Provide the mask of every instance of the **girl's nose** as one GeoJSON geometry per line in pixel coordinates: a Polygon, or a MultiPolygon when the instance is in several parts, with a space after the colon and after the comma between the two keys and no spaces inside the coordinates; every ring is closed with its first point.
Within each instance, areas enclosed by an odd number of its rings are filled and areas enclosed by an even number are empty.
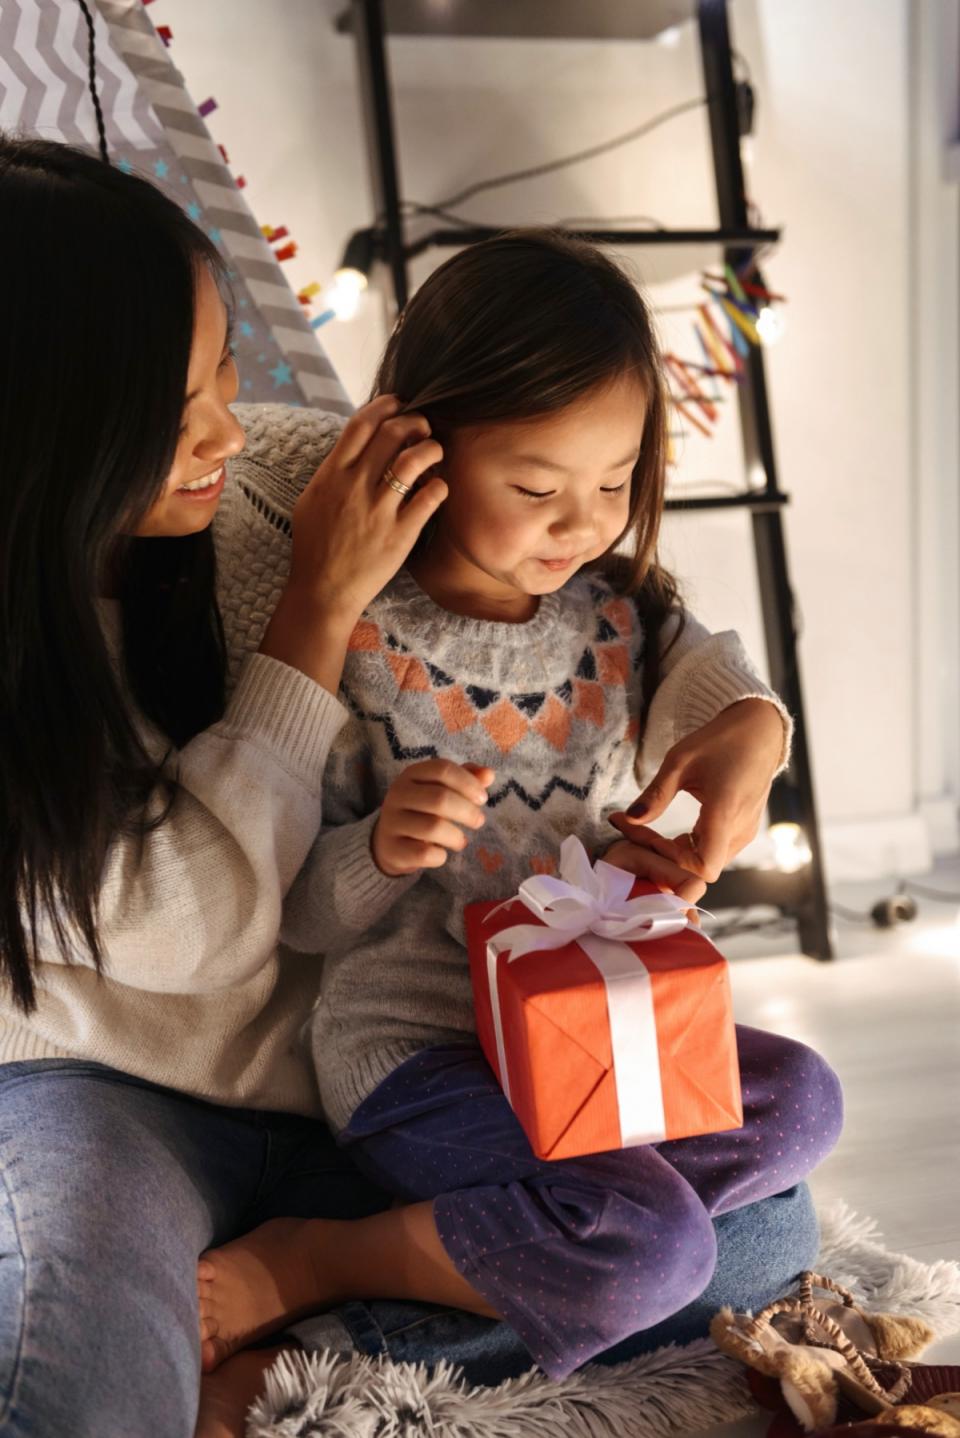
{"type": "Polygon", "coordinates": [[[552,532],[558,537],[580,541],[593,537],[596,528],[592,512],[588,506],[580,504],[570,504],[556,520],[551,527],[552,532]]]}

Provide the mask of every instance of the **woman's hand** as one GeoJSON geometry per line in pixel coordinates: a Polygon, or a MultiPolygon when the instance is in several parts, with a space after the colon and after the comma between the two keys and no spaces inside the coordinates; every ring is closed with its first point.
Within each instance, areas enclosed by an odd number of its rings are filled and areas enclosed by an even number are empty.
{"type": "Polygon", "coordinates": [[[331,691],[337,690],[348,638],[361,613],[406,560],[424,525],[447,495],[445,481],[436,476],[418,484],[424,474],[442,459],[442,447],[430,437],[429,422],[419,413],[400,414],[400,400],[387,394],[362,407],[350,420],[293,508],[291,566],[287,584],[261,645],[261,651],[299,668],[331,691]],[[383,480],[387,471],[412,493],[404,496],[383,480]]]}
{"type": "Polygon", "coordinates": [[[422,868],[437,868],[446,863],[449,853],[462,851],[469,841],[464,829],[479,829],[486,821],[481,807],[487,802],[487,789],[495,776],[492,769],[474,765],[460,765],[445,759],[433,759],[412,764],[400,774],[387,791],[372,835],[371,846],[374,861],[383,873],[392,877],[413,873],[422,868]]]}
{"type": "Polygon", "coordinates": [[[714,882],[724,867],[758,832],[774,775],[781,762],[784,742],[784,722],[774,705],[763,699],[744,699],[724,709],[716,718],[679,742],[668,752],[656,776],[626,813],[611,815],[611,822],[625,837],[644,846],[657,839],[659,852],[708,882],[714,882]],[[683,789],[701,802],[701,812],[691,833],[667,841],[645,827],[663,813],[676,794],[683,789]]]}

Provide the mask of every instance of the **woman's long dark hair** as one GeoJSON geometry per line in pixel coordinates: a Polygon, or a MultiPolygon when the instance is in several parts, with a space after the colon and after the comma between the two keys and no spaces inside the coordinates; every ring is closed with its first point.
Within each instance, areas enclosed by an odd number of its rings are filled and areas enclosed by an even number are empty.
{"type": "Polygon", "coordinates": [[[129,698],[177,747],[223,713],[225,646],[216,600],[213,542],[209,530],[182,538],[138,539],[128,537],[162,491],[178,442],[192,340],[196,281],[202,264],[222,281],[223,263],[211,242],[155,187],[70,146],[0,135],[0,809],[0,975],[25,1013],[36,1005],[34,973],[42,925],[66,962],[85,950],[99,971],[104,960],[98,932],[98,896],[109,845],[120,832],[146,832],[169,809],[154,802],[162,761],[145,748],[129,698]],[[106,644],[96,600],[109,573],[121,602],[123,653],[119,676],[106,644]]]}
{"type": "Polygon", "coordinates": [[[660,678],[660,631],[671,610],[682,613],[676,581],[657,561],[657,544],[664,499],[667,446],[667,402],[659,349],[648,309],[632,280],[596,247],[555,230],[529,229],[510,232],[464,249],[433,272],[407,305],[389,340],[374,384],[374,393],[395,393],[411,408],[426,414],[439,441],[459,427],[539,417],[562,409],[599,387],[629,373],[639,380],[647,403],[640,454],[632,476],[628,524],[617,548],[595,562],[620,592],[634,597],[645,629],[643,689],[646,708],[660,678]]]}

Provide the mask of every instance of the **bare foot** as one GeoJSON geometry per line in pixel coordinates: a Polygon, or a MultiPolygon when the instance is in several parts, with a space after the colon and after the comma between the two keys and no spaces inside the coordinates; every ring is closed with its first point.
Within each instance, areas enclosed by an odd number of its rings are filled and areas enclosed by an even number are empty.
{"type": "Polygon", "coordinates": [[[201,1382],[200,1403],[195,1438],[244,1438],[247,1412],[263,1390],[265,1374],[282,1349],[275,1347],[270,1349],[249,1350],[236,1355],[223,1365],[215,1375],[204,1377],[201,1382]]]}
{"type": "Polygon", "coordinates": [[[200,1256],[197,1275],[200,1320],[202,1372],[210,1373],[239,1349],[268,1335],[288,1321],[331,1305],[339,1296],[320,1258],[337,1225],[324,1220],[284,1218],[268,1221],[241,1238],[200,1256]]]}

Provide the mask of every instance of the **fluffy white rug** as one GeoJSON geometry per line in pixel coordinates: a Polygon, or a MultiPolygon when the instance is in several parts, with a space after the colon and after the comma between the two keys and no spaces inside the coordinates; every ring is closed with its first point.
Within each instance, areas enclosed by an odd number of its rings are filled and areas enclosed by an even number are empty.
{"type": "MultiPolygon", "coordinates": [[[[268,1376],[266,1393],[250,1412],[247,1438],[518,1438],[623,1438],[665,1438],[734,1419],[754,1409],[741,1369],[704,1338],[682,1348],[672,1345],[615,1367],[589,1366],[561,1382],[551,1382],[536,1370],[492,1389],[469,1386],[454,1367],[443,1363],[430,1374],[424,1367],[364,1357],[291,1352],[282,1356],[268,1376]]],[[[817,1268],[850,1289],[866,1309],[924,1317],[940,1339],[960,1332],[960,1263],[942,1260],[927,1265],[884,1249],[875,1223],[838,1202],[821,1214],[821,1246],[817,1268]]]]}

